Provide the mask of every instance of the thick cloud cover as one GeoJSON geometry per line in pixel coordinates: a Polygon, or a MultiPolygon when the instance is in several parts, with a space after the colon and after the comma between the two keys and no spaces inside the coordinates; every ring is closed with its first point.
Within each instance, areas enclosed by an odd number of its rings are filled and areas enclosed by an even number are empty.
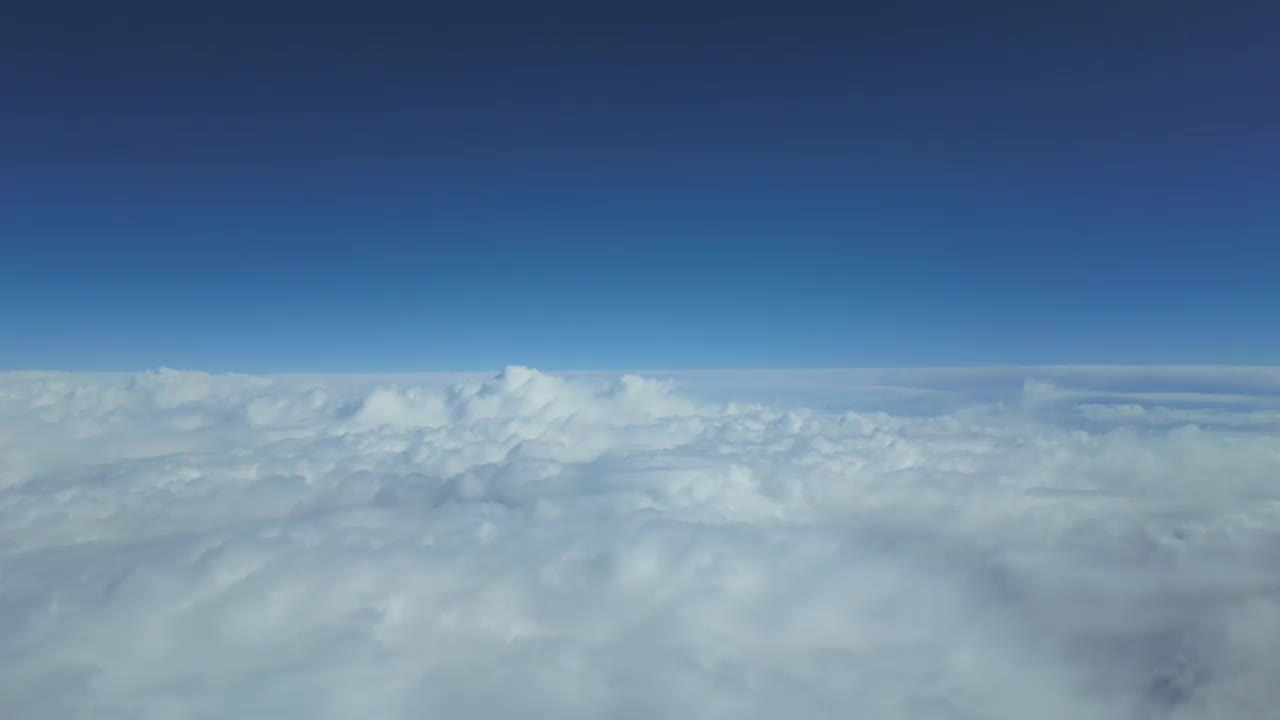
{"type": "Polygon", "coordinates": [[[11,373],[0,375],[0,710],[5,718],[779,718],[1251,718],[1268,716],[1280,700],[1280,374],[1270,370],[1068,369],[758,373],[559,377],[513,366],[495,377],[262,378],[165,371],[126,376],[11,373]]]}

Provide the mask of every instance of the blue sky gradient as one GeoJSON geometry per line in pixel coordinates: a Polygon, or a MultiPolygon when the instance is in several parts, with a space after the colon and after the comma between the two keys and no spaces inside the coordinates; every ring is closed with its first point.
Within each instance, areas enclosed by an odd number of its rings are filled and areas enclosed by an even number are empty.
{"type": "Polygon", "coordinates": [[[907,366],[1051,363],[1280,363],[1280,156],[1280,96],[1273,91],[1280,9],[1269,3],[1083,4],[1051,9],[998,4],[702,4],[624,9],[597,4],[505,5],[452,9],[378,4],[341,10],[309,5],[19,3],[0,40],[0,89],[10,101],[0,118],[0,367],[116,370],[162,365],[238,371],[388,371],[486,368],[514,363],[550,368],[907,366]]]}

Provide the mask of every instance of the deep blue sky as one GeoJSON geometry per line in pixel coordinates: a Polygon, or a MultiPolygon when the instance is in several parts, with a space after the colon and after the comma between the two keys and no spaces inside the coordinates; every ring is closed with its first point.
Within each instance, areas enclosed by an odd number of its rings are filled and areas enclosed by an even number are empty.
{"type": "Polygon", "coordinates": [[[160,365],[239,371],[469,369],[520,363],[548,368],[869,366],[1034,363],[1280,363],[1280,4],[1239,2],[895,3],[263,3],[22,1],[7,3],[0,33],[0,368],[136,369],[160,365]]]}

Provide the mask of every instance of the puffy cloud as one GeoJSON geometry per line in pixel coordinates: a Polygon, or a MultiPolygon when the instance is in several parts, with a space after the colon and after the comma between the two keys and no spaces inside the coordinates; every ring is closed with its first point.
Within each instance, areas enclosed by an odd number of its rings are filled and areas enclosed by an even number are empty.
{"type": "Polygon", "coordinates": [[[1273,566],[1280,543],[1280,407],[1268,372],[1173,371],[1039,369],[664,374],[665,379],[587,374],[558,377],[515,366],[494,377],[261,378],[164,371],[127,376],[14,373],[0,376],[0,707],[14,718],[423,717],[558,717],[1209,718],[1262,717],[1279,703],[1280,583],[1273,566]]]}

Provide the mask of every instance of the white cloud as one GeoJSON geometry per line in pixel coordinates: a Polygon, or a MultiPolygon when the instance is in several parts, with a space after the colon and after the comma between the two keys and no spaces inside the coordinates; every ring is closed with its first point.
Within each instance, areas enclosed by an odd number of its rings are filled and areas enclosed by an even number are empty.
{"type": "Polygon", "coordinates": [[[559,377],[512,367],[496,377],[260,378],[166,371],[127,376],[14,373],[0,376],[0,700],[6,717],[271,718],[544,717],[1261,718],[1280,702],[1280,577],[1280,455],[1274,375],[1265,370],[1191,370],[1018,369],[661,374],[669,380],[582,374],[559,377]]]}

